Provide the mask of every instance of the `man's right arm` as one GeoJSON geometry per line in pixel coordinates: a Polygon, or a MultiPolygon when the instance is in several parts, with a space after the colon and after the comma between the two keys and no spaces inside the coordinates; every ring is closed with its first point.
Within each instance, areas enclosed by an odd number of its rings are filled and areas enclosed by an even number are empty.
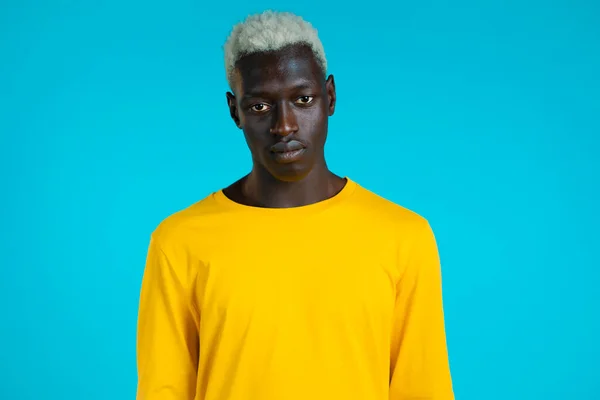
{"type": "Polygon", "coordinates": [[[137,400],[194,400],[196,387],[198,358],[198,340],[197,323],[199,317],[191,306],[188,285],[182,282],[174,266],[153,237],[149,246],[140,295],[137,331],[137,367],[138,373],[137,400]]]}

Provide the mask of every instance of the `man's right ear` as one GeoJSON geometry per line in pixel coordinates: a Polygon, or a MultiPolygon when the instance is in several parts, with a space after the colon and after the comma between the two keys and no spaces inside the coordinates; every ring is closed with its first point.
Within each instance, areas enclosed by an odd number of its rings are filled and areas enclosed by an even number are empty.
{"type": "Polygon", "coordinates": [[[228,106],[230,111],[230,115],[237,127],[241,129],[241,124],[238,112],[237,102],[235,97],[231,92],[227,92],[226,94],[228,106]]]}

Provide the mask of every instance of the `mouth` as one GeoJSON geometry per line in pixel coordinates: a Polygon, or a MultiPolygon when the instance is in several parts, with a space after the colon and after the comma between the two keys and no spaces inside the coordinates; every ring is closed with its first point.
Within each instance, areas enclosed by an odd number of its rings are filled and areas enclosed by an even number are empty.
{"type": "Polygon", "coordinates": [[[293,162],[298,161],[306,150],[306,148],[304,144],[296,140],[292,140],[288,142],[279,142],[271,147],[271,152],[276,162],[284,164],[293,162]]]}

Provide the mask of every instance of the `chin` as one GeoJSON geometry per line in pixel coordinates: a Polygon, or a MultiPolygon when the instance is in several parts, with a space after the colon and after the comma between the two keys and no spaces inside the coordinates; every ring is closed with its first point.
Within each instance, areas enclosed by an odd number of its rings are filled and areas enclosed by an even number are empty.
{"type": "Polygon", "coordinates": [[[274,168],[269,168],[270,174],[276,179],[280,181],[287,182],[295,182],[299,181],[303,179],[310,173],[311,169],[304,166],[296,165],[292,164],[288,164],[287,166],[278,165],[274,168]]]}

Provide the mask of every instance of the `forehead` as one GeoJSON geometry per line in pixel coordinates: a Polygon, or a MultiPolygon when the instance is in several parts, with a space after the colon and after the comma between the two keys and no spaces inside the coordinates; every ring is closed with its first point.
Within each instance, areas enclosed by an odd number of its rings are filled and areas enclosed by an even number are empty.
{"type": "Polygon", "coordinates": [[[236,65],[237,89],[243,93],[253,92],[284,91],[300,85],[306,85],[320,87],[324,80],[324,75],[310,48],[306,46],[298,45],[287,47],[278,51],[252,54],[241,58],[236,65]]]}

